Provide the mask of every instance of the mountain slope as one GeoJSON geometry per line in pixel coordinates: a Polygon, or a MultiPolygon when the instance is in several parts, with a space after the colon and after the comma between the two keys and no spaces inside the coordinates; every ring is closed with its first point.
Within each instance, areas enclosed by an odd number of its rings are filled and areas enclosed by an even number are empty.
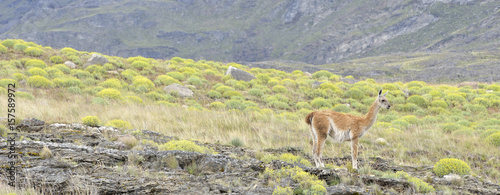
{"type": "Polygon", "coordinates": [[[276,1],[252,0],[197,1],[189,0],[140,1],[110,0],[105,1],[87,0],[68,1],[64,0],[31,2],[20,0],[6,0],[0,11],[0,38],[19,38],[58,48],[70,47],[126,57],[139,55],[156,58],[169,58],[175,56],[197,59],[204,59],[226,61],[251,62],[281,59],[298,61],[314,64],[325,64],[390,53],[407,52],[466,52],[474,50],[498,50],[500,33],[498,14],[500,2],[487,0],[481,1],[459,0],[365,1],[361,0],[345,1],[310,0],[276,1]]]}

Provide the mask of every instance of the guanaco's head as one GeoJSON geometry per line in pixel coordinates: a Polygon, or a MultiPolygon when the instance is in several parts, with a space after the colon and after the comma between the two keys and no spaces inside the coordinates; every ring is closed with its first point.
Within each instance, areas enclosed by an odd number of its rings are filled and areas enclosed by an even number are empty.
{"type": "Polygon", "coordinates": [[[379,106],[384,108],[389,109],[391,106],[389,102],[386,97],[386,96],[388,92],[386,92],[386,93],[382,95],[382,89],[380,89],[378,94],[377,103],[379,106]]]}

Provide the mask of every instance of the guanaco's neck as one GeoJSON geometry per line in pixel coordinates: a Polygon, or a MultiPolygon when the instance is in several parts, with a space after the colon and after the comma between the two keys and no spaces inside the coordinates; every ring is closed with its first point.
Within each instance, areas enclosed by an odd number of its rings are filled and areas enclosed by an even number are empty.
{"type": "Polygon", "coordinates": [[[375,122],[377,117],[378,112],[380,108],[381,107],[377,104],[378,98],[371,106],[369,112],[366,114],[365,119],[365,125],[367,125],[367,129],[371,127],[375,122]]]}

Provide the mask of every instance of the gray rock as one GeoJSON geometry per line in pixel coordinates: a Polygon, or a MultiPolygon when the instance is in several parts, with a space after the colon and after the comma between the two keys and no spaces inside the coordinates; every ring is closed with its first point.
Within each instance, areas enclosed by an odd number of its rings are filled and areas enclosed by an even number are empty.
{"type": "Polygon", "coordinates": [[[35,118],[30,118],[32,119],[27,119],[23,120],[21,124],[16,125],[15,128],[20,130],[25,131],[31,132],[33,131],[37,132],[42,130],[45,126],[45,122],[37,119],[35,118]]]}
{"type": "Polygon", "coordinates": [[[70,68],[73,69],[77,68],[77,65],[74,63],[70,61],[66,61],[64,64],[70,68]]]}
{"type": "Polygon", "coordinates": [[[257,78],[254,75],[243,70],[241,70],[237,68],[230,66],[227,71],[226,74],[227,75],[231,75],[234,79],[238,80],[242,80],[247,82],[251,80],[257,78]]]}
{"type": "Polygon", "coordinates": [[[119,75],[119,72],[117,71],[107,71],[108,74],[119,75]]]}
{"type": "Polygon", "coordinates": [[[375,140],[375,143],[379,145],[387,145],[388,144],[386,140],[382,138],[379,138],[375,140]]]}
{"type": "Polygon", "coordinates": [[[183,86],[179,84],[174,83],[174,84],[169,85],[165,87],[164,88],[163,90],[167,92],[171,92],[173,91],[177,92],[179,96],[184,98],[185,97],[192,97],[194,93],[193,92],[192,90],[187,87],[183,86]]]}
{"type": "Polygon", "coordinates": [[[108,59],[98,54],[94,53],[95,54],[92,54],[90,58],[88,60],[84,67],[85,68],[91,65],[98,64],[102,64],[100,65],[107,63],[108,61],[108,59]]]}

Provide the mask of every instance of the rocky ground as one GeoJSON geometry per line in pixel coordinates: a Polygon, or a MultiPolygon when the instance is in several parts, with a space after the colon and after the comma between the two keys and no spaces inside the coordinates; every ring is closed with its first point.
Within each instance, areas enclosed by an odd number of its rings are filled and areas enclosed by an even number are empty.
{"type": "MultiPolygon", "coordinates": [[[[214,149],[219,154],[215,155],[181,151],[160,151],[156,148],[144,145],[141,150],[133,149],[115,139],[127,133],[111,127],[91,127],[80,124],[46,124],[42,121],[32,119],[23,121],[19,128],[16,150],[18,154],[17,179],[21,186],[32,186],[46,194],[196,194],[272,194],[274,189],[260,176],[266,167],[277,169],[291,164],[280,161],[273,161],[267,164],[256,159],[256,151],[245,148],[214,144],[200,144],[214,149]],[[49,148],[52,154],[48,157],[40,153],[43,147],[49,148]]],[[[369,174],[352,173],[345,169],[322,169],[307,167],[301,167],[306,171],[331,184],[342,177],[342,182],[327,187],[328,194],[372,194],[380,192],[395,194],[415,193],[414,187],[405,180],[382,178],[369,174]]],[[[405,166],[395,165],[391,160],[377,158],[360,159],[361,166],[368,162],[374,170],[385,171],[394,171],[403,170],[411,175],[422,179],[434,186],[443,185],[456,192],[476,194],[500,194],[500,186],[473,176],[464,176],[459,183],[438,177],[431,173],[432,166],[405,166]]],[[[160,143],[164,143],[175,138],[151,131],[143,130],[141,134],[134,135],[138,140],[147,139],[160,143]]],[[[1,177],[2,182],[6,182],[5,162],[9,161],[6,137],[0,137],[0,162],[2,162],[1,177]]],[[[269,149],[260,152],[277,153],[289,152],[297,154],[304,151],[296,148],[285,149],[269,149]]],[[[343,166],[350,161],[350,157],[325,159],[328,162],[343,166]]],[[[290,181],[290,186],[298,185],[290,181]]],[[[436,194],[443,194],[441,190],[436,194]]]]}

